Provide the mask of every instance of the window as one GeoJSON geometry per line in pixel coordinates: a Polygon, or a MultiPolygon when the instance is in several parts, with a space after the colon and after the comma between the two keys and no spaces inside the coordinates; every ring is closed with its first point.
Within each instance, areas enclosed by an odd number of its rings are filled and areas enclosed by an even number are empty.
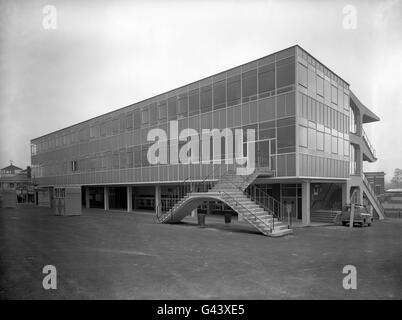
{"type": "Polygon", "coordinates": [[[158,109],[158,120],[161,122],[167,119],[167,110],[166,101],[161,101],[163,102],[159,102],[158,109]]]}
{"type": "Polygon", "coordinates": [[[282,127],[278,127],[277,130],[277,143],[278,149],[277,153],[283,153],[294,152],[295,150],[295,127],[294,125],[292,126],[282,127]]]}
{"type": "Polygon", "coordinates": [[[307,88],[308,84],[307,67],[300,63],[298,64],[299,80],[299,84],[307,88]]]}
{"type": "Polygon", "coordinates": [[[157,121],[157,107],[156,103],[154,103],[149,106],[149,123],[152,124],[156,123],[157,121]]]}
{"type": "Polygon", "coordinates": [[[264,94],[266,95],[263,94],[266,93],[275,89],[275,66],[274,64],[270,64],[259,68],[258,73],[258,92],[260,95],[260,99],[268,95],[264,94]]]}
{"type": "Polygon", "coordinates": [[[295,78],[295,72],[294,57],[290,57],[279,61],[276,65],[277,65],[277,88],[288,86],[292,84],[294,84],[295,78]]]}
{"type": "Polygon", "coordinates": [[[141,125],[143,125],[148,124],[149,116],[149,110],[146,108],[145,108],[141,110],[141,125]]]}
{"type": "Polygon", "coordinates": [[[261,123],[260,122],[259,127],[258,134],[259,140],[270,139],[275,138],[275,121],[266,121],[268,122],[261,123]]]}
{"type": "Polygon", "coordinates": [[[331,153],[331,135],[325,133],[325,138],[324,151],[327,153],[331,153]]]}
{"type": "Polygon", "coordinates": [[[299,128],[300,138],[299,142],[300,146],[304,147],[308,148],[307,129],[306,127],[300,126],[299,128]]]}
{"type": "Polygon", "coordinates": [[[141,119],[142,113],[141,115],[141,110],[138,109],[134,111],[134,129],[138,129],[141,127],[142,117],[141,119]]]}
{"type": "Polygon", "coordinates": [[[133,125],[133,113],[131,112],[127,114],[126,117],[126,129],[132,129],[133,125]]]}
{"type": "Polygon", "coordinates": [[[258,104],[259,114],[259,121],[270,120],[275,119],[275,97],[270,97],[272,98],[268,98],[259,100],[258,104]]]}
{"type": "Polygon", "coordinates": [[[316,130],[312,128],[308,128],[308,149],[312,150],[316,150],[316,130]]]}
{"type": "Polygon", "coordinates": [[[309,69],[308,72],[308,88],[309,92],[313,93],[313,96],[315,96],[316,92],[316,75],[314,71],[309,69]]]}
{"type": "Polygon", "coordinates": [[[240,75],[238,75],[227,79],[227,102],[228,106],[236,105],[236,104],[240,103],[241,93],[241,86],[240,75]]]}
{"type": "Polygon", "coordinates": [[[214,83],[213,90],[213,99],[214,109],[218,109],[225,108],[226,106],[226,87],[225,80],[224,80],[222,81],[221,81],[214,83]]]}
{"type": "Polygon", "coordinates": [[[340,137],[338,137],[338,154],[341,156],[343,156],[343,139],[340,137]]]}
{"type": "Polygon", "coordinates": [[[73,172],[77,171],[77,161],[75,160],[73,161],[71,161],[71,171],[73,172]]]}
{"type": "Polygon", "coordinates": [[[199,107],[199,89],[196,89],[189,92],[189,115],[194,115],[199,113],[200,112],[199,107]]]}
{"type": "Polygon", "coordinates": [[[343,100],[344,105],[344,109],[348,110],[349,108],[349,97],[345,92],[344,94],[344,98],[343,96],[344,102],[343,100]]]}
{"type": "Polygon", "coordinates": [[[317,131],[317,150],[324,151],[324,133],[319,131],[317,131]]]}
{"type": "Polygon", "coordinates": [[[257,70],[255,69],[246,72],[242,74],[242,88],[243,102],[251,101],[256,99],[257,89],[257,70]]]}
{"type": "Polygon", "coordinates": [[[331,99],[331,86],[329,81],[327,80],[325,80],[324,83],[324,94],[325,102],[326,100],[327,104],[329,104],[331,99]]]}
{"type": "Polygon", "coordinates": [[[332,85],[331,86],[331,102],[335,104],[336,104],[338,103],[337,99],[338,97],[337,90],[336,86],[332,85]]]}
{"type": "Polygon", "coordinates": [[[184,93],[179,95],[178,104],[178,115],[181,115],[182,117],[186,117],[188,112],[188,97],[187,93],[184,93]]]}
{"type": "Polygon", "coordinates": [[[277,153],[287,153],[295,151],[295,117],[290,117],[288,118],[284,118],[277,121],[277,149],[278,147],[277,153]]]}
{"type": "Polygon", "coordinates": [[[118,132],[118,119],[113,119],[112,122],[112,132],[113,134],[117,134],[118,132]]]}
{"type": "Polygon", "coordinates": [[[201,112],[207,112],[212,110],[212,89],[211,85],[209,85],[202,88],[201,89],[200,99],[201,105],[201,112]]]}
{"type": "Polygon", "coordinates": [[[324,95],[324,80],[321,76],[317,75],[317,94],[321,96],[322,98],[324,95]]]}
{"type": "Polygon", "coordinates": [[[173,120],[177,119],[177,100],[176,96],[175,96],[168,99],[168,120],[173,120]]]}
{"type": "Polygon", "coordinates": [[[333,136],[332,137],[332,153],[337,154],[338,152],[338,141],[337,137],[333,136]]]}

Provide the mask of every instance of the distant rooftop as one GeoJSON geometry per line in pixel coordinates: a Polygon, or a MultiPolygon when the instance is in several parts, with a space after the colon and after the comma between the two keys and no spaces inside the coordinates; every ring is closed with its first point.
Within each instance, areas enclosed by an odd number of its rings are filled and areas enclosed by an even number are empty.
{"type": "Polygon", "coordinates": [[[1,169],[3,172],[3,170],[5,171],[9,171],[13,172],[17,170],[23,170],[23,169],[13,165],[10,165],[1,169]]]}
{"type": "Polygon", "coordinates": [[[398,189],[390,189],[386,190],[386,193],[402,193],[402,188],[398,189]]]}

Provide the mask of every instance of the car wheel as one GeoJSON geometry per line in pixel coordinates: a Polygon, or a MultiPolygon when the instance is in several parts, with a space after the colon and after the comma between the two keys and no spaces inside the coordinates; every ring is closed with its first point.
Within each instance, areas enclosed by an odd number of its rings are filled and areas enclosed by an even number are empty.
{"type": "Polygon", "coordinates": [[[347,224],[347,223],[343,221],[342,224],[342,226],[346,226],[347,224]]]}

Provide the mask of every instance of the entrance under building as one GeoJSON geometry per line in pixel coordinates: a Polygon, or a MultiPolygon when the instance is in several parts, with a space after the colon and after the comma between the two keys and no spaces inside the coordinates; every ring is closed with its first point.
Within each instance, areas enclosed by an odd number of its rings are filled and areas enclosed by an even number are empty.
{"type": "Polygon", "coordinates": [[[311,221],[316,222],[325,222],[332,223],[335,217],[338,213],[342,211],[342,183],[312,183],[310,188],[311,192],[311,221]]]}
{"type": "Polygon", "coordinates": [[[127,210],[127,187],[109,187],[109,209],[120,210],[127,210]]]}
{"type": "Polygon", "coordinates": [[[88,195],[89,199],[89,208],[104,208],[104,188],[102,187],[82,187],[81,190],[81,194],[82,206],[86,207],[87,198],[86,198],[88,195]],[[86,192],[86,188],[88,188],[88,193],[86,192]]]}

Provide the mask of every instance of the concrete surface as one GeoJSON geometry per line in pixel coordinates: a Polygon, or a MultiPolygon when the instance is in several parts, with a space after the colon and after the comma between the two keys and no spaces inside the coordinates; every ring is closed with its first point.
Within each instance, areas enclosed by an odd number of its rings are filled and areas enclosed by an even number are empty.
{"type": "Polygon", "coordinates": [[[350,229],[339,226],[327,226],[295,229],[294,235],[281,238],[268,238],[259,234],[246,224],[240,223],[224,226],[223,219],[207,219],[207,228],[196,227],[193,219],[177,225],[160,225],[155,223],[151,214],[116,212],[91,209],[83,209],[83,216],[66,217],[53,215],[52,209],[24,206],[14,209],[0,209],[0,298],[7,299],[251,299],[402,299],[402,219],[376,221],[372,227],[350,229]],[[44,290],[42,286],[43,277],[42,270],[45,265],[54,265],[57,269],[58,290],[44,290]],[[357,269],[357,290],[344,290],[342,284],[343,277],[342,270],[345,265],[354,265],[357,269]]]}

